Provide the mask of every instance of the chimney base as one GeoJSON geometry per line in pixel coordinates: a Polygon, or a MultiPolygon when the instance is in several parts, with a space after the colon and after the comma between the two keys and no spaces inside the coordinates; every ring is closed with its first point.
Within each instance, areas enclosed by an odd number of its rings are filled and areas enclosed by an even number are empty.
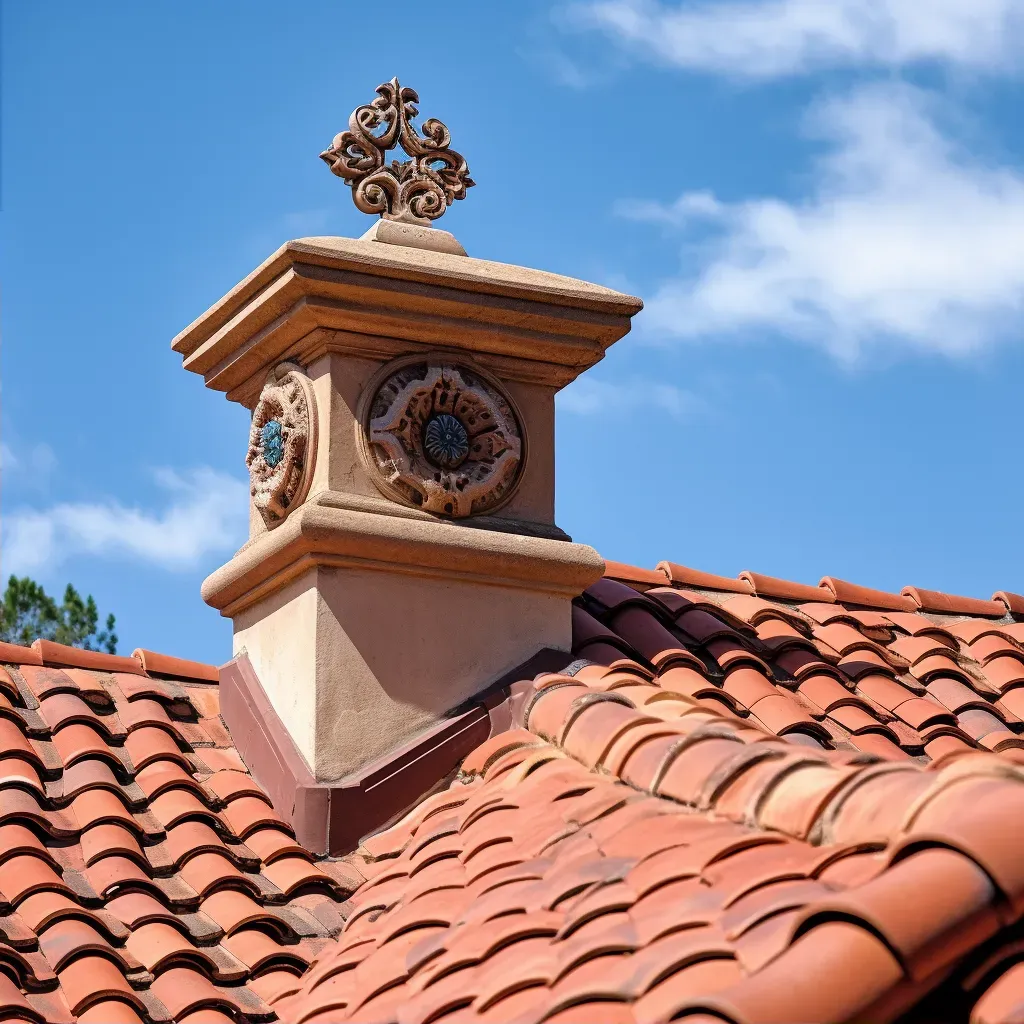
{"type": "Polygon", "coordinates": [[[234,619],[234,654],[246,653],[269,699],[317,781],[337,781],[436,724],[447,713],[544,648],[569,651],[571,644],[571,599],[600,577],[605,563],[590,546],[483,530],[439,520],[421,521],[336,507],[324,493],[311,498],[276,529],[255,539],[203,584],[203,599],[234,619]]]}

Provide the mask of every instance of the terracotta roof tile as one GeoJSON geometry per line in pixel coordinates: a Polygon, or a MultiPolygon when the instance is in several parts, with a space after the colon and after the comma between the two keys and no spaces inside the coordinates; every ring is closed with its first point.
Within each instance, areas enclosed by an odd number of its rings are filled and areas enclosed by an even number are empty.
{"type": "Polygon", "coordinates": [[[752,584],[745,579],[732,579],[688,568],[672,562],[664,561],[658,563],[657,568],[667,574],[672,583],[683,586],[746,594],[753,593],[752,584]]]}
{"type": "Polygon", "coordinates": [[[608,578],[618,580],[631,585],[636,584],[643,586],[665,586],[668,575],[660,566],[654,570],[649,570],[617,562],[606,560],[604,575],[608,578]]]}
{"type": "Polygon", "coordinates": [[[1015,616],[1024,615],[1024,596],[1008,591],[1000,591],[992,595],[991,601],[996,602],[1001,602],[1005,607],[1008,613],[1015,616]]]}
{"type": "Polygon", "coordinates": [[[899,612],[914,612],[918,606],[913,599],[901,594],[895,594],[850,583],[834,577],[826,576],[821,579],[819,586],[828,590],[836,601],[846,605],[862,606],[874,609],[884,609],[899,612]]]}
{"type": "MultiPolygon", "coordinates": [[[[687,1020],[891,1019],[940,983],[952,968],[1024,910],[1024,885],[1012,836],[1024,820],[1024,778],[1012,757],[1022,725],[1014,711],[1021,636],[966,619],[946,627],[909,609],[911,599],[823,579],[826,592],[747,574],[751,595],[740,584],[662,563],[674,585],[721,592],[721,604],[690,591],[653,587],[651,578],[622,566],[587,594],[577,609],[578,657],[600,650],[605,666],[642,657],[644,671],[583,668],[575,676],[538,679],[517,730],[493,737],[465,761],[455,818],[409,816],[366,846],[387,868],[352,898],[353,911],[338,943],[326,946],[298,986],[286,985],[276,1011],[289,1019],[396,1017],[403,1005],[413,1020],[469,1010],[481,1019],[653,1021],[684,1013],[687,1020]],[[421,945],[394,946],[421,929],[421,945]],[[439,889],[422,873],[438,870],[439,889]],[[769,599],[804,602],[798,610],[769,599]]],[[[993,1019],[1016,998],[990,988],[993,1019]]],[[[985,984],[970,997],[985,1008],[985,984]]]]}
{"type": "Polygon", "coordinates": [[[662,562],[656,571],[614,565],[574,608],[576,674],[535,679],[511,731],[495,734],[465,760],[462,776],[341,862],[319,864],[298,845],[234,751],[219,716],[214,676],[139,651],[135,670],[10,661],[0,687],[0,823],[0,891],[10,908],[0,1001],[25,1019],[140,1020],[423,1020],[470,1015],[485,1020],[729,1021],[891,1019],[948,987],[977,1020],[1002,1020],[1022,1004],[1005,930],[1024,915],[1024,877],[1016,839],[1024,820],[1024,629],[1004,618],[1013,605],[931,595],[897,596],[826,577],[816,589],[751,573],[733,581],[662,562]],[[962,972],[989,948],[999,966],[962,972]]]}
{"type": "Polygon", "coordinates": [[[113,655],[103,652],[91,651],[64,645],[43,639],[38,639],[32,644],[32,649],[37,652],[43,665],[68,666],[101,671],[143,674],[144,670],[135,658],[113,655]]]}
{"type": "MultiPolygon", "coordinates": [[[[1017,892],[1020,882],[996,848],[988,847],[984,864],[940,839],[886,871],[884,858],[841,876],[834,868],[855,862],[857,843],[896,844],[922,813],[923,793],[943,794],[956,781],[912,766],[898,771],[823,750],[813,757],[793,753],[769,734],[712,718],[713,725],[650,736],[614,774],[626,777],[633,762],[633,786],[662,793],[661,799],[644,798],[618,781],[598,783],[590,773],[604,749],[599,739],[576,748],[576,759],[543,760],[511,789],[505,772],[486,782],[479,773],[491,757],[485,754],[460,789],[471,797],[461,825],[408,819],[394,828],[411,836],[391,870],[414,864],[431,845],[468,853],[501,837],[502,862],[522,866],[493,876],[486,899],[457,873],[430,899],[414,896],[399,872],[383,905],[373,895],[379,884],[357,894],[343,941],[324,950],[297,991],[274,1008],[290,1020],[372,1006],[390,1020],[401,1004],[428,1014],[470,1005],[483,1012],[506,1004],[517,991],[534,995],[513,1005],[547,1016],[583,1006],[600,1018],[608,1005],[649,1021],[703,1005],[734,1020],[765,1019],[766,1000],[780,1019],[841,1019],[866,1013],[897,984],[939,970],[992,931],[999,896],[988,880],[990,872],[1005,893],[1017,892]],[[415,924],[433,953],[413,956],[411,941],[384,953],[415,924]],[[727,793],[763,765],[749,798],[732,804],[727,793]],[[682,789],[667,780],[692,752],[702,757],[678,773],[682,789]],[[815,985],[790,983],[790,970],[809,970],[815,985]],[[768,758],[746,763],[736,755],[761,746],[768,758]],[[914,905],[930,901],[933,917],[912,913],[914,905]],[[472,923],[501,922],[501,931],[472,929],[472,923]],[[702,817],[702,807],[716,807],[719,821],[702,817]],[[359,944],[344,943],[348,929],[359,931],[359,944]],[[380,1003],[381,985],[390,985],[391,1002],[380,1003]],[[634,763],[643,750],[649,751],[647,768],[634,763]],[[375,909],[372,919],[361,911],[361,900],[375,909]],[[677,980],[705,964],[685,985],[677,980]]],[[[530,711],[530,721],[545,721],[550,734],[569,737],[592,715],[612,714],[603,728],[611,738],[630,714],[644,730],[642,711],[632,703],[602,701],[575,707],[586,687],[549,683],[530,711]]],[[[505,743],[536,752],[538,739],[522,731],[505,743]]],[[[1012,781],[1004,774],[999,785],[1023,794],[1024,777],[1012,781]]],[[[994,780],[976,754],[981,779],[994,780]]],[[[962,768],[956,778],[978,778],[962,768]]]]}
{"type": "Polygon", "coordinates": [[[903,588],[902,593],[913,600],[918,608],[923,611],[957,615],[1003,617],[1007,610],[1004,603],[996,600],[986,600],[949,594],[909,586],[903,588]]]}
{"type": "Polygon", "coordinates": [[[34,665],[41,666],[44,662],[38,649],[26,647],[5,642],[0,642],[0,661],[6,664],[23,665],[34,665]]]}
{"type": "Polygon", "coordinates": [[[263,996],[278,996],[314,955],[308,934],[321,944],[343,924],[343,914],[312,916],[302,906],[312,892],[319,904],[339,908],[348,893],[335,877],[316,868],[313,858],[295,845],[231,746],[200,748],[195,774],[189,718],[207,722],[203,742],[225,742],[226,732],[210,729],[218,708],[216,687],[192,663],[146,658],[160,678],[147,677],[142,662],[41,644],[32,649],[0,650],[8,662],[0,677],[0,697],[8,701],[8,715],[0,703],[0,897],[8,909],[0,909],[0,1006],[29,1020],[147,1021],[196,1019],[269,1020],[274,1017],[263,996]],[[256,978],[258,972],[277,973],[274,985],[256,978]],[[257,849],[243,844],[243,831],[257,849]]]}
{"type": "Polygon", "coordinates": [[[776,598],[791,601],[816,601],[830,603],[834,598],[831,590],[824,587],[815,587],[744,570],[740,575],[740,579],[748,583],[754,593],[761,597],[776,598]]]}
{"type": "Polygon", "coordinates": [[[136,649],[131,656],[139,661],[143,669],[147,674],[214,683],[219,681],[219,670],[214,666],[198,662],[173,657],[142,649],[136,649]]]}

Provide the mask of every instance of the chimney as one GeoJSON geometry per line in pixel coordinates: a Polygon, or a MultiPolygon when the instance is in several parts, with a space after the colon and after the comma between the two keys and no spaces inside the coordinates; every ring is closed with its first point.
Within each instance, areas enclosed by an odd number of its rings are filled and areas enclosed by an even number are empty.
{"type": "Polygon", "coordinates": [[[472,258],[450,234],[430,224],[474,184],[444,125],[433,119],[414,129],[417,95],[394,80],[377,88],[378,98],[357,110],[323,158],[351,187],[357,207],[380,218],[362,238],[315,237],[289,241],[173,341],[185,367],[253,413],[245,460],[251,481],[250,540],[203,584],[203,599],[233,621],[235,655],[246,654],[272,708],[318,784],[347,778],[431,728],[461,704],[545,648],[569,652],[571,600],[602,575],[603,561],[591,547],[573,542],[555,525],[554,394],[603,357],[606,348],[626,333],[641,301],[601,286],[545,272],[472,258]],[[410,160],[385,165],[385,152],[400,143],[410,160]]]}

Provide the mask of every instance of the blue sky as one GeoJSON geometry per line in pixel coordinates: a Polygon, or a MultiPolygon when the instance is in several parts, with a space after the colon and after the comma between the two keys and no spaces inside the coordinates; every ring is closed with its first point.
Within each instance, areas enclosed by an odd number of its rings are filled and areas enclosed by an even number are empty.
{"type": "Polygon", "coordinates": [[[1024,552],[1015,540],[1024,502],[1017,414],[1024,375],[1024,141],[1021,136],[1023,0],[766,0],[654,3],[633,0],[463,5],[455,14],[417,3],[392,3],[372,18],[351,3],[173,2],[3,5],[2,235],[2,573],[29,573],[58,591],[69,579],[118,615],[122,651],[138,646],[219,662],[230,656],[230,625],[199,600],[199,583],[245,540],[247,414],[183,370],[168,341],[286,239],[311,234],[361,235],[369,223],[317,156],[378,83],[395,75],[420,92],[422,113],[446,121],[479,186],[443,220],[474,256],[536,266],[632,290],[648,303],[633,333],[559,399],[558,523],[607,557],[652,566],[662,557],[730,576],[745,568],[813,583],[826,574],[892,590],[909,584],[986,597],[996,589],[1024,590],[1024,552]]]}

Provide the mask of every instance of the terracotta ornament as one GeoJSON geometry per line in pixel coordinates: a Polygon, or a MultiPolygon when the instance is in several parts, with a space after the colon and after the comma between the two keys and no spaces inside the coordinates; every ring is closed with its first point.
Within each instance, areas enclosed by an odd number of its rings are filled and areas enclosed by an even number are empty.
{"type": "Polygon", "coordinates": [[[450,147],[451,134],[441,121],[431,118],[422,123],[422,137],[410,123],[418,114],[418,94],[395,79],[377,86],[378,99],[357,108],[349,117],[349,130],[337,134],[330,148],[319,154],[334,174],[342,178],[351,186],[355,205],[364,213],[379,214],[385,219],[427,226],[443,214],[453,201],[464,198],[468,188],[474,185],[464,158],[450,147]],[[399,146],[410,159],[385,165],[385,153],[399,146]]]}
{"type": "Polygon", "coordinates": [[[252,500],[269,528],[283,521],[291,509],[302,503],[307,493],[316,451],[316,413],[315,398],[308,378],[293,364],[284,363],[274,369],[269,376],[253,413],[246,463],[249,469],[252,500]]]}
{"type": "Polygon", "coordinates": [[[376,485],[391,498],[426,511],[457,518],[491,512],[509,499],[520,477],[524,461],[525,441],[521,422],[510,399],[497,382],[480,370],[439,356],[403,358],[383,368],[375,388],[372,381],[363,413],[364,457],[376,485]]]}

